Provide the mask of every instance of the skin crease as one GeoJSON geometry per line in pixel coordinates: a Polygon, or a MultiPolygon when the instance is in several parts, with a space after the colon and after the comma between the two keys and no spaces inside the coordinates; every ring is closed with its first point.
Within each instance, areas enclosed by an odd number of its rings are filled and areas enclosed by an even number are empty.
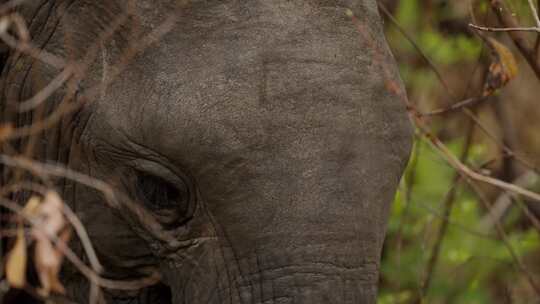
{"type": "MultiPolygon", "coordinates": [[[[76,85],[81,93],[101,83],[111,82],[99,90],[98,97],[58,126],[44,133],[37,150],[40,159],[62,163],[108,183],[154,215],[169,234],[184,245],[174,249],[158,239],[125,210],[108,208],[99,192],[69,181],[58,181],[58,188],[87,228],[108,277],[118,279],[137,279],[156,269],[163,276],[163,285],[138,292],[106,292],[108,303],[285,303],[375,303],[379,261],[390,204],[409,154],[412,133],[400,100],[386,90],[383,66],[400,85],[395,64],[384,39],[375,0],[312,0],[194,1],[134,0],[133,15],[108,42],[102,43],[92,64],[76,85]],[[172,13],[179,15],[176,23],[162,39],[138,54],[118,77],[111,79],[115,66],[129,48],[135,34],[149,33],[172,13]],[[350,9],[371,33],[374,41],[364,42],[346,12],[350,9]],[[376,45],[383,54],[375,56],[372,46],[376,45]]],[[[80,59],[95,44],[96,38],[125,8],[125,1],[78,0],[70,1],[36,1],[21,10],[36,44],[57,55],[80,59]]],[[[29,115],[9,116],[10,101],[28,98],[57,75],[58,70],[28,58],[10,57],[2,73],[3,117],[24,124],[32,120],[29,115]]],[[[63,276],[69,294],[80,303],[88,302],[88,286],[75,270],[67,268],[63,276]]],[[[52,100],[60,100],[63,92],[57,92],[52,100]]],[[[57,101],[45,105],[47,111],[57,101]]]]}

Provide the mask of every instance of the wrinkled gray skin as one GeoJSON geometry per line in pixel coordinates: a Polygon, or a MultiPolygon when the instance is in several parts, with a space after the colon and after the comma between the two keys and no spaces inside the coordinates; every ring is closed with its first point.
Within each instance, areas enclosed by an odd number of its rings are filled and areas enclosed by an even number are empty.
{"type": "MultiPolygon", "coordinates": [[[[104,196],[88,187],[69,181],[59,181],[57,186],[87,228],[109,278],[136,280],[157,269],[172,293],[172,303],[245,303],[316,304],[375,303],[380,257],[389,207],[410,150],[411,130],[401,101],[384,86],[389,79],[401,83],[385,41],[375,0],[197,0],[183,6],[175,6],[182,1],[134,0],[134,16],[107,42],[101,43],[90,68],[77,83],[80,95],[98,83],[111,81],[109,86],[101,87],[95,98],[56,127],[46,132],[36,148],[41,159],[62,163],[93,177],[105,180],[155,216],[162,230],[179,242],[176,246],[161,240],[122,207],[116,209],[106,206],[104,196]],[[143,35],[160,24],[172,13],[178,15],[178,22],[157,42],[138,54],[118,77],[111,80],[115,65],[128,48],[135,27],[143,35]],[[368,42],[345,12],[350,8],[373,40],[368,42]]],[[[98,36],[121,12],[126,1],[114,0],[30,1],[22,11],[36,44],[57,55],[80,59],[96,42],[98,36]]],[[[2,74],[4,113],[8,113],[14,102],[31,96],[59,73],[57,68],[12,54],[2,74]]],[[[107,292],[108,303],[170,303],[164,287],[145,289],[139,292],[107,292]]],[[[68,268],[63,276],[70,295],[82,303],[88,302],[88,287],[83,279],[68,268]]],[[[32,122],[32,115],[16,115],[18,125],[32,122]]],[[[58,91],[47,107],[57,104],[64,93],[58,91]]]]}

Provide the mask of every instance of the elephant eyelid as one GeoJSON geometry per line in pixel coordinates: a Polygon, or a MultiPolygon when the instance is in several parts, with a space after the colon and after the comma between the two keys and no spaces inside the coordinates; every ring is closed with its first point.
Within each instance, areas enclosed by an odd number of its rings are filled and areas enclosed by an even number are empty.
{"type": "Polygon", "coordinates": [[[140,171],[136,171],[136,177],[135,184],[137,195],[141,200],[145,207],[159,215],[161,213],[165,212],[169,214],[172,212],[174,215],[174,219],[168,218],[167,223],[171,220],[178,221],[183,221],[189,218],[190,206],[190,195],[188,189],[184,184],[180,185],[176,183],[173,183],[155,175],[140,171]]]}

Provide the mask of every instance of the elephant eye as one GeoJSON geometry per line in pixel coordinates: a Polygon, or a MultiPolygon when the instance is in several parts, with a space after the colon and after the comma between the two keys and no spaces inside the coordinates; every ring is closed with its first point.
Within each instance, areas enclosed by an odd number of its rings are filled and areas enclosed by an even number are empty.
{"type": "Polygon", "coordinates": [[[136,182],[137,191],[145,206],[150,210],[158,214],[167,214],[169,218],[173,214],[176,220],[188,217],[189,207],[189,197],[187,189],[184,185],[179,186],[165,180],[165,179],[152,175],[140,172],[138,172],[136,182]]]}

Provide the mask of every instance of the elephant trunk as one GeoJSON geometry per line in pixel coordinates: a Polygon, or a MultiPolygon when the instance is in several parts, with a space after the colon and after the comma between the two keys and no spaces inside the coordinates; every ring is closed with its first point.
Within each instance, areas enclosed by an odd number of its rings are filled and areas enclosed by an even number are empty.
{"type": "Polygon", "coordinates": [[[374,303],[376,298],[377,267],[376,263],[357,266],[347,266],[335,264],[326,261],[297,263],[292,261],[285,265],[264,268],[261,264],[265,263],[255,257],[251,261],[245,260],[239,262],[246,269],[234,269],[228,266],[222,269],[216,268],[206,269],[201,281],[195,280],[183,280],[181,275],[171,277],[172,304],[198,303],[219,304],[267,304],[271,303],[290,304],[341,304],[374,303]],[[207,276],[211,276],[214,280],[208,280],[207,276]]]}

